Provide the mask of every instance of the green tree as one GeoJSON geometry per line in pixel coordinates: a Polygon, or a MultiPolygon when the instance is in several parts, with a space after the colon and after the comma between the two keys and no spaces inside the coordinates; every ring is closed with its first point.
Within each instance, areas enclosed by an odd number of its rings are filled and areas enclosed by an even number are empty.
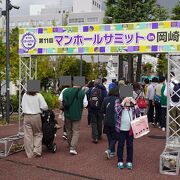
{"type": "Polygon", "coordinates": [[[172,14],[173,14],[171,18],[173,20],[180,20],[180,0],[172,10],[172,14]]]}
{"type": "MultiPolygon", "coordinates": [[[[57,72],[57,76],[60,77],[58,76],[68,75],[75,76],[79,76],[80,72],[80,62],[81,60],[76,58],[75,56],[63,56],[58,58],[56,63],[58,63],[57,72]]],[[[89,80],[91,72],[92,72],[92,68],[90,63],[87,63],[87,62],[83,60],[82,63],[82,75],[89,78],[87,79],[89,80]]]]}
{"type": "MultiPolygon", "coordinates": [[[[168,17],[168,12],[165,8],[161,6],[157,6],[157,0],[107,0],[106,2],[106,6],[107,8],[105,12],[105,16],[104,23],[124,23],[137,22],[156,21],[166,20],[168,17]]],[[[142,58],[141,54],[138,58],[138,62],[137,73],[137,77],[136,79],[138,82],[140,77],[141,71],[142,58]]],[[[131,63],[133,63],[132,58],[132,56],[129,56],[129,63],[130,67],[132,67],[131,63]]],[[[129,67],[129,71],[128,74],[131,75],[133,74],[133,69],[129,67]]],[[[130,81],[134,81],[131,78],[130,81]]]]}
{"type": "Polygon", "coordinates": [[[16,81],[18,79],[19,75],[19,59],[18,50],[19,34],[19,29],[17,28],[15,28],[11,30],[10,35],[10,77],[12,81],[16,81]]]}
{"type": "Polygon", "coordinates": [[[0,36],[0,81],[3,79],[5,79],[4,75],[5,71],[5,66],[6,52],[5,45],[2,40],[2,36],[0,36]]]}
{"type": "Polygon", "coordinates": [[[150,75],[152,71],[152,64],[148,63],[142,65],[142,70],[143,70],[142,74],[146,76],[146,75],[150,75]]]}
{"type": "Polygon", "coordinates": [[[165,54],[160,54],[159,58],[158,59],[157,68],[157,72],[159,76],[165,76],[167,74],[168,68],[168,61],[165,54]]]}
{"type": "MultiPolygon", "coordinates": [[[[14,81],[18,79],[19,71],[19,66],[18,49],[18,36],[19,38],[18,28],[14,28],[16,29],[12,29],[10,33],[10,78],[13,82],[14,81]]],[[[6,70],[6,50],[5,43],[3,43],[2,38],[1,36],[0,38],[0,64],[1,64],[0,68],[0,72],[5,72],[6,70]]]]}

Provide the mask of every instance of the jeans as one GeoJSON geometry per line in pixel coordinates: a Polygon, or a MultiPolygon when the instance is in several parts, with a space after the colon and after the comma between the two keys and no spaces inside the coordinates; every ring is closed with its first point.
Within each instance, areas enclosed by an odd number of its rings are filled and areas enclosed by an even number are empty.
{"type": "Polygon", "coordinates": [[[148,122],[152,122],[153,124],[154,120],[154,106],[152,100],[149,100],[148,113],[147,111],[148,122]]]}
{"type": "Polygon", "coordinates": [[[164,128],[162,127],[166,128],[166,123],[167,111],[167,107],[161,107],[161,128],[164,128]]]}
{"type": "Polygon", "coordinates": [[[161,126],[162,126],[161,123],[161,104],[157,102],[155,104],[155,113],[156,111],[155,116],[155,122],[157,125],[157,123],[161,126]]]}
{"type": "Polygon", "coordinates": [[[92,133],[92,137],[95,141],[95,139],[100,139],[102,134],[102,128],[103,114],[99,112],[93,112],[91,115],[91,121],[92,133]]]}
{"type": "Polygon", "coordinates": [[[92,113],[89,107],[88,110],[88,118],[87,116],[88,121],[88,125],[90,125],[91,121],[91,115],[92,113]]]}
{"type": "Polygon", "coordinates": [[[116,142],[115,135],[115,127],[106,127],[108,128],[108,132],[106,133],[108,141],[108,148],[111,152],[112,153],[116,152],[115,151],[115,146],[116,142]]]}
{"type": "Polygon", "coordinates": [[[127,157],[126,162],[131,162],[132,164],[133,160],[133,136],[129,136],[129,131],[120,131],[120,133],[118,133],[118,138],[117,136],[118,142],[118,148],[117,150],[118,162],[123,162],[123,157],[124,145],[126,141],[126,143],[127,157]]]}

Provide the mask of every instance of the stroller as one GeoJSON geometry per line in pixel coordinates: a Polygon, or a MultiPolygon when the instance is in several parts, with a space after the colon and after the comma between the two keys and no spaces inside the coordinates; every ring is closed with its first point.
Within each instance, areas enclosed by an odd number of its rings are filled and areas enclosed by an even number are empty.
{"type": "Polygon", "coordinates": [[[42,143],[44,146],[45,144],[48,149],[49,150],[53,153],[55,153],[57,149],[56,143],[53,142],[56,135],[56,133],[57,129],[55,125],[56,125],[55,115],[53,111],[51,110],[46,110],[48,111],[43,111],[41,115],[42,124],[42,128],[43,136],[42,143]]]}

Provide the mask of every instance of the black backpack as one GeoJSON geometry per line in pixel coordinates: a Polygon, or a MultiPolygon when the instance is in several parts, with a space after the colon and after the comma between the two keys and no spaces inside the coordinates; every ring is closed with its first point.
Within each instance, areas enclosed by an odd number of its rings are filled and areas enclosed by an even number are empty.
{"type": "Polygon", "coordinates": [[[90,94],[89,100],[89,104],[90,108],[97,110],[99,110],[101,107],[102,102],[101,97],[101,90],[97,88],[93,88],[90,94]]]}
{"type": "Polygon", "coordinates": [[[57,128],[56,130],[55,123],[56,125],[55,115],[53,111],[51,110],[46,110],[48,111],[43,111],[42,115],[41,116],[42,124],[42,128],[43,136],[42,143],[47,145],[53,143],[53,142],[55,135],[57,128]]]}
{"type": "Polygon", "coordinates": [[[180,83],[171,82],[174,84],[173,93],[172,97],[171,98],[173,102],[179,102],[180,100],[180,83]]]}

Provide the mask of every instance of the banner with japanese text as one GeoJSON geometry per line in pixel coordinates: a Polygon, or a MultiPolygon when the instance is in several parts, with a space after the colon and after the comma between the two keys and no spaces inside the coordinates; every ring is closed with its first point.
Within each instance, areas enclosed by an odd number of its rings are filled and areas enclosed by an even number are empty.
{"type": "Polygon", "coordinates": [[[180,21],[163,21],[159,22],[150,22],[130,23],[116,24],[86,25],[72,26],[50,27],[24,28],[19,30],[19,55],[42,55],[71,54],[115,54],[121,53],[125,54],[130,53],[152,53],[175,52],[180,52],[180,21]]]}

